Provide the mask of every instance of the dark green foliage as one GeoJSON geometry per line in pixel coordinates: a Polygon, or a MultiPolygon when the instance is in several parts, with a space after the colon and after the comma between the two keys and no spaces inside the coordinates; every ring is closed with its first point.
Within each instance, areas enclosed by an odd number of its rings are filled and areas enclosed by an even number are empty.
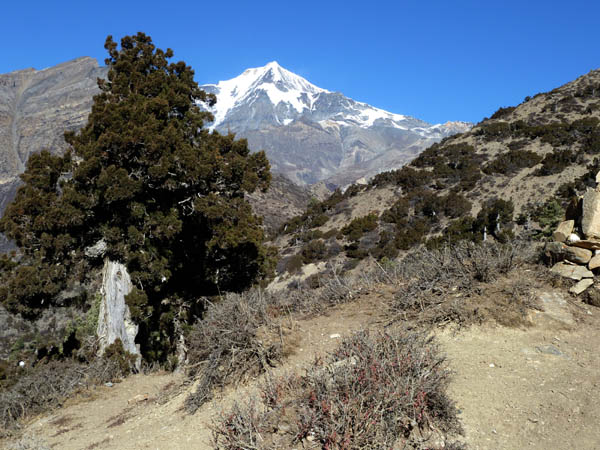
{"type": "Polygon", "coordinates": [[[409,213],[410,204],[408,199],[406,197],[402,197],[393,204],[391,208],[383,212],[381,219],[383,222],[392,223],[398,223],[407,217],[409,213]]]}
{"type": "Polygon", "coordinates": [[[362,237],[365,232],[371,231],[377,228],[378,217],[376,213],[371,213],[371,214],[361,217],[356,218],[347,225],[341,229],[342,234],[347,237],[351,241],[358,241],[362,237]]]}
{"type": "Polygon", "coordinates": [[[473,224],[473,231],[479,236],[478,241],[483,235],[485,229],[489,236],[490,235],[500,239],[500,233],[503,232],[505,227],[510,225],[513,219],[514,206],[511,200],[496,199],[492,199],[485,204],[478,214],[473,224]]]}
{"type": "Polygon", "coordinates": [[[531,210],[530,215],[531,219],[538,223],[542,231],[537,236],[538,238],[551,236],[560,222],[564,219],[565,211],[561,204],[554,198],[551,198],[531,210]]]}
{"type": "Polygon", "coordinates": [[[507,152],[499,155],[492,161],[483,168],[484,173],[488,174],[499,173],[503,175],[512,175],[524,168],[529,168],[535,166],[542,160],[541,156],[534,152],[523,150],[512,150],[512,149],[507,152]]]}
{"type": "Polygon", "coordinates": [[[351,184],[345,191],[343,195],[343,198],[349,198],[354,197],[359,193],[364,190],[364,186],[363,185],[355,184],[351,184]]]}
{"type": "Polygon", "coordinates": [[[409,220],[404,221],[396,225],[396,233],[394,242],[397,249],[403,250],[407,250],[420,244],[422,240],[431,229],[431,225],[428,219],[422,218],[416,218],[414,217],[409,220]]]}
{"type": "Polygon", "coordinates": [[[50,304],[69,276],[85,272],[83,249],[102,239],[108,244],[107,256],[126,263],[136,290],[128,298],[136,318],[143,319],[140,337],[144,354],[152,353],[156,343],[169,349],[173,319],[176,313],[196,304],[199,297],[225,291],[240,291],[265,274],[268,266],[268,253],[262,246],[263,236],[260,219],[254,216],[243,194],[268,187],[270,180],[269,165],[264,152],[250,154],[246,141],[209,132],[202,126],[213,117],[199,109],[196,101],[215,104],[215,97],[202,91],[194,80],[194,71],[183,62],[169,63],[173,51],[156,49],[149,36],[139,34],[122,38],[120,50],[110,36],[106,39],[108,80],[99,80],[100,93],[96,96],[87,125],[78,133],[65,134],[71,149],[65,157],[53,157],[47,151],[31,157],[23,177],[24,184],[0,221],[0,230],[17,243],[23,255],[22,264],[13,271],[5,288],[5,304],[12,310],[31,313],[50,304]],[[71,170],[73,178],[61,176],[71,170]]]}
{"type": "Polygon", "coordinates": [[[303,242],[309,242],[315,239],[320,239],[324,237],[324,233],[322,231],[318,230],[312,230],[312,229],[304,232],[299,235],[299,239],[303,242]]]}
{"type": "Polygon", "coordinates": [[[573,181],[561,185],[557,191],[558,196],[563,199],[568,200],[575,196],[582,194],[588,187],[596,187],[595,177],[600,170],[600,158],[595,158],[587,167],[587,172],[573,181]]]}
{"type": "Polygon", "coordinates": [[[340,190],[336,189],[326,200],[320,202],[315,199],[312,200],[304,213],[289,220],[281,226],[280,233],[287,234],[292,233],[298,230],[302,231],[306,229],[315,228],[319,227],[325,224],[330,218],[325,214],[334,208],[339,203],[345,199],[345,194],[342,194],[340,190]]]}
{"type": "Polygon", "coordinates": [[[491,123],[485,123],[481,124],[479,129],[475,133],[476,136],[484,136],[488,141],[498,139],[503,139],[509,137],[511,134],[511,124],[507,122],[495,122],[491,123]]]}
{"type": "Polygon", "coordinates": [[[400,169],[381,173],[372,178],[369,184],[371,186],[383,186],[391,184],[393,185],[400,186],[407,191],[423,186],[430,181],[430,176],[429,172],[417,170],[409,166],[405,166],[400,169]]]}
{"type": "Polygon", "coordinates": [[[427,247],[431,249],[441,248],[447,245],[453,245],[463,241],[471,241],[475,242],[481,239],[480,234],[475,232],[475,218],[468,216],[453,221],[445,228],[441,236],[439,236],[432,238],[427,241],[427,247]]]}
{"type": "Polygon", "coordinates": [[[122,374],[126,374],[130,372],[135,365],[136,356],[129,353],[124,350],[121,339],[117,338],[114,342],[105,349],[103,356],[103,358],[107,360],[112,362],[118,369],[122,374]]]}
{"type": "Polygon", "coordinates": [[[421,168],[431,168],[432,170],[430,175],[431,179],[435,180],[440,187],[448,187],[458,183],[458,188],[464,191],[472,189],[481,177],[480,166],[483,160],[482,156],[477,154],[473,146],[466,144],[451,144],[444,147],[440,148],[439,144],[434,144],[422,153],[410,165],[421,168]]]}
{"type": "Polygon", "coordinates": [[[510,107],[501,107],[489,118],[492,119],[497,119],[504,118],[512,113],[516,108],[517,107],[512,106],[510,107]]]}
{"type": "Polygon", "coordinates": [[[324,242],[320,239],[316,239],[309,242],[303,246],[301,252],[303,263],[307,264],[316,261],[321,260],[325,258],[327,254],[327,248],[324,242]]]}
{"type": "Polygon", "coordinates": [[[459,193],[450,192],[450,193],[443,197],[441,203],[443,212],[447,217],[452,218],[456,218],[461,217],[470,213],[472,206],[471,202],[459,193]]]}
{"type": "Polygon", "coordinates": [[[397,257],[399,252],[396,246],[393,233],[383,230],[379,236],[379,240],[376,247],[371,250],[371,255],[377,259],[387,258],[391,260],[397,257]]]}
{"type": "Polygon", "coordinates": [[[538,176],[546,176],[561,173],[564,169],[577,161],[577,155],[571,149],[554,149],[553,151],[545,156],[542,161],[542,166],[533,173],[538,176]]]}

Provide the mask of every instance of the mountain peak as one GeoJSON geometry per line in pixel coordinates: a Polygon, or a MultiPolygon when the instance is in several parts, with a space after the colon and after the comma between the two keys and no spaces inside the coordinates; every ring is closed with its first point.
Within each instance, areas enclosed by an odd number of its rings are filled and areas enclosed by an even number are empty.
{"type": "MultiPolygon", "coordinates": [[[[282,103],[292,112],[299,114],[310,108],[319,94],[328,92],[327,90],[317,87],[302,77],[291,72],[279,65],[278,61],[271,61],[264,66],[246,69],[242,74],[234,78],[217,83],[203,86],[204,89],[217,95],[217,104],[212,111],[215,118],[212,127],[217,127],[223,122],[230,111],[241,105],[254,103],[265,96],[275,107],[282,103]]],[[[287,122],[288,118],[281,119],[287,122]]]]}

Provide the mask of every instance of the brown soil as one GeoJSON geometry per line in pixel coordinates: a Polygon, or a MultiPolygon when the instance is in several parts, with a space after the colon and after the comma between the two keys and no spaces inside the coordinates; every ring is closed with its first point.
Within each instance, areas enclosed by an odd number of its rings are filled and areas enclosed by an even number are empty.
{"type": "MultiPolygon", "coordinates": [[[[465,431],[464,441],[473,449],[589,449],[600,448],[600,429],[597,425],[600,412],[600,355],[597,350],[600,339],[600,309],[581,304],[561,291],[537,292],[545,308],[544,312],[531,311],[530,316],[532,325],[522,329],[485,325],[457,331],[446,328],[436,333],[448,357],[449,368],[454,372],[449,394],[456,402],[465,431]]],[[[90,398],[73,401],[51,414],[34,419],[26,426],[25,435],[32,436],[54,449],[211,449],[211,419],[235,400],[246,399],[256,384],[256,380],[243,387],[233,387],[218,395],[213,403],[205,405],[194,415],[187,415],[182,409],[185,396],[194,387],[184,385],[181,374],[135,375],[111,387],[100,387],[90,398]]],[[[364,328],[380,328],[387,322],[381,311],[381,297],[391,296],[389,288],[382,288],[378,292],[363,296],[353,303],[334,308],[329,315],[294,322],[294,348],[286,361],[276,372],[299,371],[317,355],[333,349],[342,337],[364,328]]]]}

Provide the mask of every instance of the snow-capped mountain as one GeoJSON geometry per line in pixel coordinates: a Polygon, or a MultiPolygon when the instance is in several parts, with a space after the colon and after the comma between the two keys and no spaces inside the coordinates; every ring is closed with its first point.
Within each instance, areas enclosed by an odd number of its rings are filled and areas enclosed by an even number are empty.
{"type": "Polygon", "coordinates": [[[434,125],[412,117],[388,112],[346,97],[341,93],[328,91],[285,69],[275,61],[262,67],[248,69],[236,78],[202,86],[204,90],[217,95],[217,103],[211,110],[215,118],[210,127],[222,132],[230,131],[248,139],[252,149],[265,149],[275,171],[283,173],[299,184],[310,184],[334,177],[337,185],[341,179],[348,182],[405,164],[423,149],[449,135],[468,130],[472,125],[461,121],[434,125]],[[346,172],[352,174],[348,180],[342,175],[346,172]]]}

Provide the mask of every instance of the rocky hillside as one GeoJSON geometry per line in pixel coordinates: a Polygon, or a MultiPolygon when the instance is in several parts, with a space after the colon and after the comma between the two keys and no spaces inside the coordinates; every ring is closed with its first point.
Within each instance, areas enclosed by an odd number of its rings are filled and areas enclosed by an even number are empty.
{"type": "Polygon", "coordinates": [[[248,139],[251,148],[265,150],[275,172],[282,173],[298,184],[313,184],[322,180],[344,187],[362,177],[370,177],[384,170],[401,167],[412,159],[423,149],[449,135],[468,130],[472,124],[457,122],[433,125],[409,116],[391,113],[351,99],[338,92],[330,92],[285,69],[274,61],[263,67],[249,69],[233,79],[201,87],[208,92],[216,94],[218,103],[211,110],[216,118],[212,127],[222,132],[233,132],[248,139]]]}
{"type": "Polygon", "coordinates": [[[562,218],[573,197],[582,194],[588,186],[595,186],[595,178],[600,166],[600,70],[596,70],[550,92],[528,97],[517,107],[504,107],[466,132],[447,138],[424,151],[408,165],[398,170],[378,174],[367,184],[351,186],[345,193],[338,192],[322,203],[314,204],[302,215],[287,223],[282,229],[278,243],[286,255],[280,266],[280,271],[295,270],[303,264],[339,257],[352,265],[369,254],[378,258],[395,256],[400,252],[422,243],[434,247],[464,239],[479,241],[492,238],[504,241],[517,234],[539,237],[549,236],[562,218]]]}
{"type": "Polygon", "coordinates": [[[96,59],[83,57],[43,70],[28,69],[0,75],[0,212],[4,210],[6,203],[12,199],[18,182],[18,175],[22,173],[29,155],[45,148],[60,154],[66,147],[63,137],[64,131],[77,129],[85,124],[92,104],[92,96],[99,92],[97,85],[97,77],[106,77],[106,69],[98,66],[96,59]]]}

